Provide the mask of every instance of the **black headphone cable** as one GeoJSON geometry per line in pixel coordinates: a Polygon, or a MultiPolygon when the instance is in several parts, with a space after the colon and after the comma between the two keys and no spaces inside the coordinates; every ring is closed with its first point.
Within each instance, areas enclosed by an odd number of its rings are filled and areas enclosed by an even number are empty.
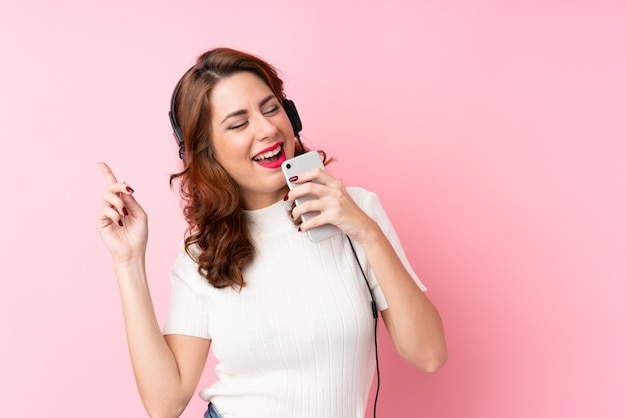
{"type": "Polygon", "coordinates": [[[374,319],[374,333],[375,355],[376,363],[377,385],[374,402],[373,411],[373,417],[376,418],[376,414],[377,404],[380,388],[380,373],[378,353],[377,328],[378,328],[378,311],[371,287],[370,288],[369,282],[365,274],[362,266],[359,260],[355,248],[350,238],[346,233],[346,237],[349,243],[360,271],[365,281],[370,295],[372,312],[374,319]]]}

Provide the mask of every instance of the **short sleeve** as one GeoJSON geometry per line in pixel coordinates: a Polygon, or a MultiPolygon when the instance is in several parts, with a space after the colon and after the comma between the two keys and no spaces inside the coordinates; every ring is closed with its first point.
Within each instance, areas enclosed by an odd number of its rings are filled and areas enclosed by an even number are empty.
{"type": "Polygon", "coordinates": [[[197,269],[197,264],[186,252],[182,243],[179,253],[170,271],[170,310],[163,331],[164,335],[178,334],[210,339],[208,321],[207,293],[209,285],[206,279],[200,275],[197,269]]]}
{"type": "MultiPolygon", "coordinates": [[[[351,195],[359,205],[371,218],[375,220],[387,238],[394,249],[398,257],[411,277],[422,291],[428,290],[420,280],[410,264],[394,228],[382,206],[377,195],[364,189],[351,187],[349,191],[351,195]]],[[[388,305],[382,290],[374,273],[367,262],[367,274],[378,309],[382,311],[388,309],[388,305]]]]}

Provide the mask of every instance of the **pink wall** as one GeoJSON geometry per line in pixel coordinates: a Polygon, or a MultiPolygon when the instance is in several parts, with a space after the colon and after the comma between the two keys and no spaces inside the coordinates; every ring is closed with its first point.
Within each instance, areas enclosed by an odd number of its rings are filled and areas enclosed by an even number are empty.
{"type": "MultiPolygon", "coordinates": [[[[617,0],[508,2],[492,1],[374,1],[256,2],[185,2],[60,0],[0,3],[0,115],[3,125],[0,286],[0,363],[0,417],[70,417],[144,417],[127,357],[119,299],[109,260],[93,225],[104,186],[95,162],[105,159],[121,178],[133,186],[151,218],[149,273],[157,311],[162,319],[167,311],[168,273],[183,227],[176,196],[167,186],[168,173],[177,170],[177,157],[166,114],[172,86],[201,51],[224,44],[262,55],[284,71],[289,96],[299,105],[307,141],[339,159],[330,169],[345,180],[377,191],[394,221],[412,261],[445,319],[451,360],[438,375],[424,375],[403,365],[382,335],[382,391],[379,406],[380,417],[518,418],[525,417],[626,417],[625,304],[626,252],[626,6],[617,0]]],[[[184,416],[201,417],[204,406],[196,396],[184,416]]],[[[210,364],[202,383],[212,380],[210,364]]]]}

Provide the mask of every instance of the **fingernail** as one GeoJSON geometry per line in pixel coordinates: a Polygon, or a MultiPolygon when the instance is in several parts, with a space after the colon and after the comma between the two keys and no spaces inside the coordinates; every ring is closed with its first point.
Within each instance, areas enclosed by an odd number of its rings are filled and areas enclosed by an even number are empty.
{"type": "Polygon", "coordinates": [[[128,212],[126,208],[124,206],[123,209],[123,213],[126,217],[128,214],[128,212]]]}
{"type": "Polygon", "coordinates": [[[290,183],[291,182],[294,182],[298,180],[298,176],[293,176],[289,178],[290,183]]]}
{"type": "Polygon", "coordinates": [[[134,190],[129,186],[127,186],[126,189],[126,191],[130,193],[134,193],[134,190]]]}
{"type": "Polygon", "coordinates": [[[123,227],[123,224],[121,220],[118,220],[118,225],[121,227],[123,227]]]}
{"type": "Polygon", "coordinates": [[[288,194],[285,195],[283,200],[286,201],[288,200],[288,194]]]}

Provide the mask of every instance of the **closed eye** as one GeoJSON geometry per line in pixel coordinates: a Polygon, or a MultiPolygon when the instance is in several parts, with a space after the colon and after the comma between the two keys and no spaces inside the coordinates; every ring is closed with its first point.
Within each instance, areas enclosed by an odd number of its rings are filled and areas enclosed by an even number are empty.
{"type": "Polygon", "coordinates": [[[263,111],[263,114],[267,116],[270,116],[275,114],[279,112],[280,106],[276,104],[269,107],[269,108],[263,111]]]}
{"type": "MultiPolygon", "coordinates": [[[[264,116],[274,116],[280,111],[281,107],[276,101],[271,104],[269,102],[276,98],[274,95],[270,95],[261,101],[260,105],[264,116]]],[[[243,128],[248,125],[249,121],[247,120],[243,120],[237,121],[227,127],[228,130],[235,130],[243,128]]],[[[234,118],[242,116],[246,116],[248,113],[247,111],[242,109],[231,113],[226,116],[222,121],[223,123],[230,118],[234,118]]]]}
{"type": "Polygon", "coordinates": [[[247,125],[248,123],[248,121],[246,120],[244,121],[238,122],[231,125],[226,129],[231,130],[235,130],[243,127],[247,125]]]}

